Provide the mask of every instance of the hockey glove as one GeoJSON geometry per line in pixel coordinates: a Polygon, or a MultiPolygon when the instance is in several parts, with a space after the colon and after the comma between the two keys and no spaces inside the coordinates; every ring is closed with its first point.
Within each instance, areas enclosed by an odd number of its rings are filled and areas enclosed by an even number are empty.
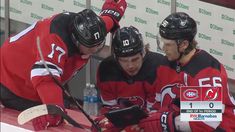
{"type": "Polygon", "coordinates": [[[151,113],[148,117],[140,121],[139,126],[140,129],[145,131],[146,132],[173,132],[175,131],[174,116],[174,112],[154,112],[156,113],[151,113]]]}
{"type": "MultiPolygon", "coordinates": [[[[44,115],[36,118],[32,120],[33,126],[35,130],[35,131],[46,130],[48,126],[49,127],[53,127],[58,126],[62,123],[63,123],[63,118],[59,115],[51,115],[47,114],[49,115],[44,115]]],[[[62,111],[65,111],[64,108],[60,107],[62,109],[64,110],[62,111]]]]}
{"type": "Polygon", "coordinates": [[[103,5],[100,15],[103,16],[107,16],[111,17],[114,23],[114,25],[112,29],[111,28],[111,32],[115,32],[114,31],[121,26],[119,26],[119,22],[122,17],[123,16],[127,6],[127,4],[125,0],[106,0],[104,4],[103,5]],[[116,1],[118,2],[115,2],[116,1]]]}

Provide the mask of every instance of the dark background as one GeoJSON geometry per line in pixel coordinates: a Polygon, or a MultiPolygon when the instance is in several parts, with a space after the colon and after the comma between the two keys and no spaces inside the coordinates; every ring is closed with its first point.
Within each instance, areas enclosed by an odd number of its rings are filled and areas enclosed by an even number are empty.
{"type": "Polygon", "coordinates": [[[233,0],[199,0],[201,1],[213,4],[225,7],[233,9],[235,9],[235,1],[233,0]]]}

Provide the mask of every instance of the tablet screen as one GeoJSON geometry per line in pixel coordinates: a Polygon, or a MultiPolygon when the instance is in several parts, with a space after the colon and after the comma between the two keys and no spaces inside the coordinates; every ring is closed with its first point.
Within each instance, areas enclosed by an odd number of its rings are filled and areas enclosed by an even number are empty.
{"type": "Polygon", "coordinates": [[[129,125],[138,124],[141,119],[146,118],[148,114],[137,105],[135,105],[133,106],[121,109],[114,110],[110,111],[104,115],[112,122],[113,126],[114,125],[117,127],[125,127],[129,125]]]}

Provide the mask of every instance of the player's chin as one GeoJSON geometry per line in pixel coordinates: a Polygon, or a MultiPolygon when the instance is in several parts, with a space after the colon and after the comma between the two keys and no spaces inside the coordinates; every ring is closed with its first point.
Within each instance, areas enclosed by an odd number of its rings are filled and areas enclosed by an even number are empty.
{"type": "Polygon", "coordinates": [[[173,61],[174,59],[168,56],[166,56],[169,61],[173,61]]]}
{"type": "Polygon", "coordinates": [[[137,71],[129,71],[131,72],[127,72],[129,76],[133,76],[137,74],[137,71]]]}
{"type": "Polygon", "coordinates": [[[89,59],[91,55],[92,54],[87,54],[86,56],[85,54],[80,56],[82,57],[80,58],[85,59],[89,59]]]}
{"type": "Polygon", "coordinates": [[[166,56],[169,61],[173,61],[177,59],[178,58],[173,57],[169,55],[166,55],[166,56]]]}

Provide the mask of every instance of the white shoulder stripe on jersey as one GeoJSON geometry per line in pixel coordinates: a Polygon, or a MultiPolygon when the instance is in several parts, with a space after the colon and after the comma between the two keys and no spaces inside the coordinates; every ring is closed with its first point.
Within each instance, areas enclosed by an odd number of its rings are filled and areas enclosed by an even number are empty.
{"type": "Polygon", "coordinates": [[[10,37],[10,42],[9,40],[10,43],[16,41],[17,40],[28,32],[30,31],[36,26],[37,22],[34,22],[32,25],[22,31],[16,35],[12,37],[10,37]]]}
{"type": "MultiPolygon", "coordinates": [[[[45,62],[48,66],[51,65],[55,67],[56,67],[60,74],[63,74],[63,70],[58,66],[50,62],[46,61],[45,62]]],[[[43,61],[41,60],[34,63],[38,65],[43,65],[44,67],[43,61]]]]}
{"type": "MultiPolygon", "coordinates": [[[[31,79],[36,76],[44,76],[49,75],[49,73],[46,68],[39,68],[31,70],[31,79]]],[[[59,70],[51,69],[49,68],[51,73],[56,76],[60,77],[60,75],[58,71],[59,70]]]]}
{"type": "Polygon", "coordinates": [[[101,95],[101,99],[104,105],[108,105],[112,106],[113,105],[117,105],[117,100],[113,99],[115,100],[111,100],[107,101],[103,100],[102,96],[101,95]]]}

